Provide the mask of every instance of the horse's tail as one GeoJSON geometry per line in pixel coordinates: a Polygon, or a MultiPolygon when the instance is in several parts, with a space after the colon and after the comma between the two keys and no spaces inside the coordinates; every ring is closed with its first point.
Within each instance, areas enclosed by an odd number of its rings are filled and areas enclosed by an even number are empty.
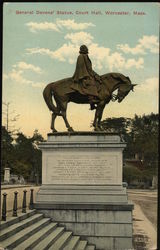
{"type": "Polygon", "coordinates": [[[54,83],[49,83],[51,84],[48,84],[45,88],[43,92],[43,96],[46,103],[50,111],[51,110],[52,112],[56,112],[57,110],[56,106],[53,104],[52,97],[52,84],[54,83]]]}

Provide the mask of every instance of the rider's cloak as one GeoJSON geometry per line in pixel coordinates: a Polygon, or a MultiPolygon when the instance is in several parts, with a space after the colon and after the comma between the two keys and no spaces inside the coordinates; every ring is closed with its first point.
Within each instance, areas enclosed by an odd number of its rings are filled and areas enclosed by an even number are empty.
{"type": "Polygon", "coordinates": [[[74,82],[74,83],[72,86],[73,88],[83,94],[88,95],[98,96],[96,80],[95,81],[95,76],[97,76],[97,73],[93,71],[92,66],[91,60],[89,58],[87,54],[80,54],[77,59],[76,67],[75,72],[72,78],[74,82]],[[91,79],[86,79],[86,77],[88,77],[91,79]]]}
{"type": "Polygon", "coordinates": [[[89,58],[87,54],[80,54],[77,59],[76,67],[75,72],[73,76],[73,80],[76,82],[77,82],[82,79],[86,77],[93,77],[94,75],[93,73],[91,60],[89,58]]]}

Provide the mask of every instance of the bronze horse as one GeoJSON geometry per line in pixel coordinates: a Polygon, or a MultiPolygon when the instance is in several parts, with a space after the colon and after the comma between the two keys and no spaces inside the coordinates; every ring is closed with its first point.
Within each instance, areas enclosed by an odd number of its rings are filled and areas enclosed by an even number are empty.
{"type": "MultiPolygon", "coordinates": [[[[51,128],[53,132],[57,132],[54,124],[57,116],[62,116],[64,120],[65,124],[69,131],[74,131],[68,122],[66,115],[67,105],[70,101],[71,102],[82,104],[89,104],[88,96],[83,94],[79,91],[74,88],[74,84],[72,78],[67,78],[59,81],[53,82],[48,84],[45,88],[43,92],[43,96],[47,105],[49,109],[52,113],[52,117],[51,128]],[[54,105],[52,98],[53,96],[57,106],[54,105]]],[[[109,103],[111,100],[114,101],[118,100],[119,104],[132,89],[133,92],[133,89],[136,84],[132,84],[129,78],[119,73],[109,73],[101,76],[102,83],[99,86],[99,100],[97,101],[97,105],[95,113],[95,116],[93,124],[95,132],[102,130],[100,124],[103,112],[105,105],[109,103]],[[113,93],[117,89],[117,96],[113,93]]]]}

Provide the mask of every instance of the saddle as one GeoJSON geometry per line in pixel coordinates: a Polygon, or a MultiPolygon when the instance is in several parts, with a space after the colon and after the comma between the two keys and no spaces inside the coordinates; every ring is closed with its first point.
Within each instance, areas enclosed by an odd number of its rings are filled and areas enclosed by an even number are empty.
{"type": "Polygon", "coordinates": [[[83,79],[85,80],[81,80],[78,82],[73,82],[70,87],[72,87],[70,88],[77,91],[81,94],[83,95],[92,96],[96,98],[94,99],[98,99],[99,96],[100,86],[99,82],[95,81],[93,83],[92,79],[83,79]]]}

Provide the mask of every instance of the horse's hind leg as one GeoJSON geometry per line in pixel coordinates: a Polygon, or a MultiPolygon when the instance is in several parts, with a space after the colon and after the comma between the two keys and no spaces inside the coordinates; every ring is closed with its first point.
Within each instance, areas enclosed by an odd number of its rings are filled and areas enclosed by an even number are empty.
{"type": "Polygon", "coordinates": [[[57,131],[55,128],[55,120],[57,116],[57,114],[53,113],[52,114],[51,124],[51,128],[54,134],[54,132],[58,132],[57,131]]]}
{"type": "Polygon", "coordinates": [[[66,126],[69,132],[73,132],[74,130],[73,129],[68,122],[66,115],[66,111],[62,111],[61,114],[62,112],[62,116],[64,120],[66,126]]]}
{"type": "Polygon", "coordinates": [[[73,132],[74,131],[72,127],[70,125],[67,119],[66,112],[67,106],[67,102],[65,103],[63,103],[63,110],[61,112],[62,117],[63,117],[65,124],[69,132],[73,132]]]}
{"type": "Polygon", "coordinates": [[[53,112],[52,115],[51,124],[51,128],[54,134],[54,132],[58,132],[57,131],[55,128],[55,120],[57,116],[61,116],[60,112],[61,108],[61,107],[56,97],[57,96],[54,96],[56,103],[57,107],[56,108],[56,112],[53,112]]]}

